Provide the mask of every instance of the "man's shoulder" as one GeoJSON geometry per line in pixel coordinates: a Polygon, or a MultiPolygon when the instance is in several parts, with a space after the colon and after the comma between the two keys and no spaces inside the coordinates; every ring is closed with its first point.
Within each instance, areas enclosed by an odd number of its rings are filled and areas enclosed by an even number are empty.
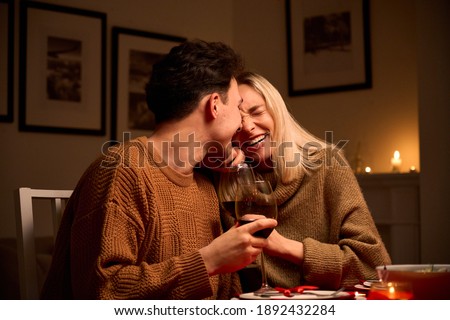
{"type": "Polygon", "coordinates": [[[116,144],[110,146],[97,158],[96,162],[101,168],[110,169],[133,168],[143,168],[152,160],[151,153],[148,152],[148,147],[145,136],[139,138],[116,144]]]}

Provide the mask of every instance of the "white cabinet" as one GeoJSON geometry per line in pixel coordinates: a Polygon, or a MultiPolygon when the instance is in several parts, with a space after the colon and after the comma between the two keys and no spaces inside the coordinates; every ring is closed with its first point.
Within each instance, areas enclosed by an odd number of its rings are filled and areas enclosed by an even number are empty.
{"type": "Polygon", "coordinates": [[[404,174],[364,174],[356,175],[365,198],[367,202],[379,231],[388,250],[394,264],[407,264],[420,263],[420,225],[419,184],[419,173],[406,173],[404,174]]]}

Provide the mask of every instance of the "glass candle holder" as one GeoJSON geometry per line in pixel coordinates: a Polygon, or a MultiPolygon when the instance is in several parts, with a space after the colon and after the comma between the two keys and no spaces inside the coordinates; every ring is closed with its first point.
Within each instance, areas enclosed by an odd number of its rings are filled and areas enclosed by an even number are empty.
{"type": "Polygon", "coordinates": [[[409,300],[413,299],[413,292],[412,287],[410,283],[402,282],[381,282],[379,283],[373,283],[371,286],[367,296],[367,300],[409,300]]]}

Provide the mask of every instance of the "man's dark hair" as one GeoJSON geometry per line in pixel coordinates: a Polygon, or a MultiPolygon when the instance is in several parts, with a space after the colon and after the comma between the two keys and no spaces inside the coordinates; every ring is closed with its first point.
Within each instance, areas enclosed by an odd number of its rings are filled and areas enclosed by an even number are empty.
{"type": "Polygon", "coordinates": [[[199,40],[185,42],[175,47],[158,62],[154,64],[150,80],[146,86],[147,102],[149,108],[154,114],[157,123],[173,120],[179,120],[189,115],[204,96],[217,91],[226,104],[227,100],[227,93],[229,89],[231,79],[237,77],[244,68],[242,59],[232,48],[222,42],[207,42],[199,40]]]}

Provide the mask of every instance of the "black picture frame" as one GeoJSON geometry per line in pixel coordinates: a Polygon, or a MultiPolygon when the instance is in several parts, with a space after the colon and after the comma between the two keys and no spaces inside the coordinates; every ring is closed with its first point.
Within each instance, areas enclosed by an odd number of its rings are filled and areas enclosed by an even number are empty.
{"type": "Polygon", "coordinates": [[[0,0],[0,78],[0,122],[13,122],[14,116],[13,117],[14,110],[13,106],[14,100],[13,96],[14,96],[14,47],[14,0],[0,0]]]}
{"type": "Polygon", "coordinates": [[[297,96],[363,89],[372,88],[372,76],[371,65],[369,0],[351,0],[347,1],[321,0],[285,0],[287,36],[288,70],[288,90],[290,96],[297,96]]]}
{"type": "Polygon", "coordinates": [[[20,40],[19,93],[19,130],[24,131],[92,135],[105,135],[106,129],[105,113],[106,109],[106,85],[106,14],[101,12],[31,1],[22,1],[20,5],[20,40]]]}
{"type": "Polygon", "coordinates": [[[145,85],[149,79],[151,72],[152,65],[160,58],[169,52],[171,48],[185,41],[187,38],[177,36],[158,33],[116,26],[112,28],[112,67],[111,114],[111,139],[112,143],[121,142],[144,135],[148,136],[154,128],[154,117],[151,111],[148,109],[145,97],[145,85]]]}

